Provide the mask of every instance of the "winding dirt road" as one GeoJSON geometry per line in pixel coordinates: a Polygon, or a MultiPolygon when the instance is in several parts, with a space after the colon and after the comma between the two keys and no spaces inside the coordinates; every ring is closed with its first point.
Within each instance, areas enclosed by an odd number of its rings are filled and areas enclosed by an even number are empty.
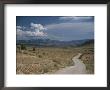
{"type": "Polygon", "coordinates": [[[85,64],[78,58],[83,54],[79,53],[79,54],[72,58],[73,62],[74,62],[74,66],[67,67],[57,71],[57,72],[54,73],[56,74],[86,74],[87,73],[85,64]]]}

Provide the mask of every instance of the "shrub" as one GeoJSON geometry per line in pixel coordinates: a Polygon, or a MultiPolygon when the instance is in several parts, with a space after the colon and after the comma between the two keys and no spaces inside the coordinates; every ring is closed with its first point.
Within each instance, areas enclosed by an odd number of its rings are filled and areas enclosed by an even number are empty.
{"type": "Polygon", "coordinates": [[[21,44],[21,50],[26,50],[26,46],[23,44],[21,44]]]}
{"type": "Polygon", "coordinates": [[[37,56],[40,58],[42,58],[42,56],[40,55],[37,56]]]}
{"type": "Polygon", "coordinates": [[[44,52],[41,54],[45,55],[47,53],[44,52]]]}
{"type": "Polygon", "coordinates": [[[33,47],[33,51],[35,51],[35,47],[33,47]]]}

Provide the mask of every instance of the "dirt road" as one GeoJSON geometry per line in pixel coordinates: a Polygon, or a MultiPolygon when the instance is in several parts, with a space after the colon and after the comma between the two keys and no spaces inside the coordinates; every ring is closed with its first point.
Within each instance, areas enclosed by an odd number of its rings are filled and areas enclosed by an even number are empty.
{"type": "Polygon", "coordinates": [[[79,53],[79,54],[72,58],[73,62],[74,62],[74,66],[67,67],[57,71],[57,72],[54,73],[56,74],[86,74],[87,73],[85,64],[78,58],[83,54],[79,53]]]}

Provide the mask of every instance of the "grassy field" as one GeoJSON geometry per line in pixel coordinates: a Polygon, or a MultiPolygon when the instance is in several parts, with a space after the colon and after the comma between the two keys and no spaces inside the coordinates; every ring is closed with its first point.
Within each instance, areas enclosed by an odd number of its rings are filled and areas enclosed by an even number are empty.
{"type": "Polygon", "coordinates": [[[16,73],[19,74],[36,74],[53,73],[58,70],[67,66],[73,66],[74,64],[73,60],[72,62],[72,57],[73,57],[79,53],[82,53],[81,59],[85,64],[88,71],[88,73],[93,74],[94,72],[94,50],[93,45],[86,45],[88,46],[76,47],[68,47],[64,48],[48,47],[36,47],[34,51],[33,48],[28,46],[26,50],[18,50],[18,47],[16,51],[17,52],[16,55],[17,55],[16,62],[16,73]]]}

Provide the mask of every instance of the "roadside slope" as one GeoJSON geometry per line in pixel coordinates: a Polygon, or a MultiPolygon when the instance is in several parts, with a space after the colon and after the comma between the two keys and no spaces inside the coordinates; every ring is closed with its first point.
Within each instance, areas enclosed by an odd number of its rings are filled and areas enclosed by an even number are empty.
{"type": "Polygon", "coordinates": [[[67,67],[57,71],[57,72],[54,73],[56,74],[86,74],[87,73],[85,64],[78,58],[83,54],[79,53],[79,54],[72,58],[72,59],[75,64],[74,66],[67,67]]]}

